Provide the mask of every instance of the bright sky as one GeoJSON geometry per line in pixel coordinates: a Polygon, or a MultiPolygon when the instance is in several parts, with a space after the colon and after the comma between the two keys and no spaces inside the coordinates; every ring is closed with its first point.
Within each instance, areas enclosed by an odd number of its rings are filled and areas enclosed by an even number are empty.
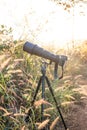
{"type": "Polygon", "coordinates": [[[75,6],[74,11],[74,17],[72,16],[73,12],[69,13],[63,10],[63,8],[48,0],[0,0],[0,24],[5,24],[9,26],[12,26],[14,31],[14,39],[16,39],[20,37],[22,34],[24,37],[28,36],[28,40],[31,40],[31,32],[33,32],[34,40],[38,41],[44,44],[52,44],[52,43],[59,46],[60,45],[62,45],[67,42],[73,39],[74,37],[74,40],[87,40],[87,1],[84,5],[84,3],[79,3],[84,6],[75,6]],[[80,15],[82,14],[78,12],[83,12],[84,10],[85,15],[80,15]]]}

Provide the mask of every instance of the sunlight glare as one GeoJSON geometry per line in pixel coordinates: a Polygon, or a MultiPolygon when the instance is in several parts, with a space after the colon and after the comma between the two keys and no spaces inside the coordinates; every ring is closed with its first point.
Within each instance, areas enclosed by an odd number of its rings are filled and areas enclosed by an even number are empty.
{"type": "Polygon", "coordinates": [[[0,0],[0,24],[5,24],[9,26],[12,26],[13,30],[14,39],[19,39],[21,35],[28,36],[29,34],[29,37],[27,38],[25,37],[26,39],[31,40],[29,33],[30,35],[30,32],[32,36],[31,29],[34,35],[34,41],[38,42],[36,43],[46,44],[44,45],[52,44],[56,46],[63,46],[67,43],[73,40],[87,40],[87,35],[86,37],[87,31],[86,25],[87,23],[87,9],[85,4],[83,7],[79,8],[79,6],[75,6],[74,13],[74,17],[72,14],[74,12],[69,13],[66,10],[65,12],[62,6],[59,6],[54,3],[54,2],[47,0],[36,0],[38,1],[32,0],[14,0],[0,0]],[[79,10],[84,10],[85,14],[86,15],[80,15],[79,10]]]}

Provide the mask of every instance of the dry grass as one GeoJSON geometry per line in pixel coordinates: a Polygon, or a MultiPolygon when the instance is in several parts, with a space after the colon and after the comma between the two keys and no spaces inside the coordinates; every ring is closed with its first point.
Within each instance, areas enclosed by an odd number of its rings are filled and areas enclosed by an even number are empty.
{"type": "Polygon", "coordinates": [[[50,130],[54,130],[57,123],[58,123],[59,119],[59,117],[58,117],[51,123],[50,130]]]}
{"type": "Polygon", "coordinates": [[[46,105],[52,106],[52,104],[43,99],[41,99],[37,101],[36,100],[34,104],[36,108],[43,104],[46,105]]]}
{"type": "Polygon", "coordinates": [[[48,119],[44,121],[38,126],[38,130],[40,130],[46,127],[50,120],[48,119]]]}
{"type": "MultiPolygon", "coordinates": [[[[37,84],[40,75],[39,73],[37,77],[37,71],[38,73],[40,69],[39,68],[41,64],[40,64],[39,60],[35,57],[30,57],[26,54],[22,52],[19,46],[21,44],[19,44],[14,51],[12,57],[9,58],[2,64],[0,69],[1,71],[8,66],[7,70],[3,73],[3,76],[0,75],[0,104],[1,102],[0,111],[0,122],[2,121],[2,117],[4,122],[2,126],[3,126],[3,129],[0,130],[2,130],[6,128],[7,126],[11,128],[13,128],[12,127],[14,123],[14,128],[12,129],[18,129],[25,130],[29,127],[32,130],[33,130],[33,127],[30,126],[34,125],[37,122],[39,122],[38,126],[38,130],[40,130],[48,125],[50,121],[51,127],[50,125],[50,130],[54,130],[59,120],[59,117],[56,118],[56,114],[53,114],[54,111],[55,113],[55,106],[53,101],[47,89],[47,95],[46,93],[47,99],[40,99],[41,94],[39,91],[37,102],[36,100],[34,104],[37,109],[36,114],[34,111],[33,113],[33,117],[35,116],[34,113],[35,115],[40,117],[40,106],[43,104],[50,107],[44,110],[44,115],[46,118],[46,120],[42,122],[42,123],[37,120],[39,120],[38,118],[34,119],[34,122],[31,118],[31,122],[28,126],[24,124],[23,117],[24,116],[25,116],[26,111],[30,106],[31,101],[35,92],[37,84]],[[17,128],[15,128],[15,123],[17,123],[17,128]],[[8,124],[6,124],[6,122],[8,119],[8,124]],[[2,111],[3,113],[3,118],[2,115],[2,111]],[[37,66],[37,68],[34,67],[37,66]],[[37,113],[38,110],[38,115],[37,113]]],[[[84,46],[80,46],[74,50],[73,54],[70,56],[70,60],[68,60],[67,65],[66,67],[65,65],[65,74],[63,80],[57,82],[57,84],[55,80],[54,86],[52,86],[56,97],[60,103],[62,107],[63,108],[64,108],[74,103],[75,100],[76,102],[76,98],[74,95],[75,91],[73,91],[75,86],[78,79],[82,77],[81,72],[81,65],[87,63],[87,43],[84,43],[84,46]]],[[[53,66],[52,66],[47,70],[51,70],[47,73],[51,76],[48,77],[52,77],[53,72],[53,66]]],[[[4,55],[2,58],[3,59],[4,55]]]]}

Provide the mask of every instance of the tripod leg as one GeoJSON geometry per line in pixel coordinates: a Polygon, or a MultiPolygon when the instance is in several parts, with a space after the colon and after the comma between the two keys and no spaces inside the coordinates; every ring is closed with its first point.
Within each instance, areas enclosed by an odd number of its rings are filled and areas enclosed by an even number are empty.
{"type": "Polygon", "coordinates": [[[56,106],[57,109],[59,113],[63,123],[65,130],[67,130],[67,127],[64,120],[61,112],[56,99],[53,92],[51,85],[47,77],[46,76],[46,80],[50,91],[55,102],[56,106]]]}
{"type": "MultiPolygon", "coordinates": [[[[45,76],[43,74],[42,79],[42,99],[45,99],[45,76]]],[[[44,119],[44,115],[43,117],[44,113],[44,104],[42,104],[41,107],[41,121],[45,120],[44,119]]]]}
{"type": "Polygon", "coordinates": [[[37,86],[33,99],[31,103],[31,105],[33,105],[35,100],[40,87],[42,79],[42,78],[41,76],[37,86]]]}
{"type": "MultiPolygon", "coordinates": [[[[37,86],[35,94],[32,101],[31,102],[31,106],[35,105],[34,104],[34,102],[36,98],[37,94],[41,84],[42,78],[41,76],[37,86]]],[[[25,118],[25,122],[28,122],[29,120],[29,116],[31,116],[32,111],[33,110],[29,109],[26,117],[25,118]]]]}

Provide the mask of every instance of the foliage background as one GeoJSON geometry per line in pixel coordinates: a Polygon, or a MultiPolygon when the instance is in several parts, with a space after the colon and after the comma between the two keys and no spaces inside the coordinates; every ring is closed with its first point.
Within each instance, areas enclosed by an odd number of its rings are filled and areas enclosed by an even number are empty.
{"type": "MultiPolygon", "coordinates": [[[[38,36],[40,36],[41,32],[46,31],[48,23],[51,20],[47,19],[47,20],[40,19],[37,24],[35,29],[29,22],[31,22],[30,20],[31,14],[35,13],[31,9],[29,13],[29,19],[25,14],[24,20],[23,18],[25,24],[23,25],[22,26],[19,22],[20,27],[23,27],[23,29],[19,39],[14,40],[14,38],[13,31],[14,31],[13,27],[9,27],[3,24],[1,24],[0,29],[0,129],[3,130],[26,130],[30,129],[33,130],[37,129],[41,129],[49,124],[50,124],[50,130],[55,129],[55,130],[59,129],[63,129],[63,128],[59,114],[56,118],[57,113],[53,99],[46,85],[46,99],[45,101],[41,99],[41,91],[39,91],[36,102],[35,103],[35,109],[33,109],[30,105],[32,99],[34,95],[39,78],[41,75],[40,71],[41,63],[42,58],[32,55],[28,54],[25,52],[23,52],[23,46],[25,42],[27,39],[40,45],[40,41],[41,39],[38,40],[38,36]],[[47,115],[45,122],[40,123],[40,116],[41,118],[40,110],[41,104],[45,104],[49,110],[45,110],[44,114],[47,115]],[[32,116],[30,116],[30,121],[29,123],[25,123],[24,119],[26,115],[26,114],[30,108],[31,108],[32,112],[32,116]]],[[[72,39],[71,41],[67,43],[66,47],[60,48],[53,46],[54,41],[50,40],[47,36],[47,41],[48,42],[44,41],[46,43],[50,43],[50,47],[49,44],[45,46],[42,41],[42,47],[43,47],[49,51],[56,54],[64,54],[68,56],[68,60],[65,66],[64,74],[64,78],[61,80],[54,80],[53,78],[53,74],[54,64],[48,66],[47,71],[47,75],[49,78],[56,98],[63,114],[65,120],[67,123],[68,118],[68,114],[66,113],[70,113],[70,108],[69,110],[70,105],[74,104],[75,103],[80,103],[81,101],[82,94],[76,91],[74,91],[74,89],[79,88],[78,80],[82,75],[84,79],[87,75],[86,71],[87,65],[87,42],[84,38],[84,41],[78,41],[78,42],[74,39],[74,35],[72,32],[72,39]],[[76,44],[79,43],[78,45],[76,44]]],[[[68,2],[60,1],[56,1],[58,0],[54,1],[54,2],[62,7],[69,14],[72,9],[73,8],[77,6],[75,5],[79,5],[79,1],[66,1],[68,2]]],[[[85,12],[78,12],[82,14],[82,19],[85,14],[86,16],[85,12]]],[[[58,35],[54,33],[57,37],[57,41],[58,39],[58,35]]],[[[59,69],[59,73],[61,73],[60,68],[59,69]]],[[[35,20],[39,19],[38,18],[37,16],[35,20]]],[[[86,1],[82,1],[83,3],[86,1]]],[[[47,14],[46,19],[48,16],[47,14]]],[[[48,31],[51,32],[52,30],[48,31]]],[[[36,17],[31,17],[34,18],[36,17]]],[[[55,23],[51,24],[52,25],[55,23]]]]}
{"type": "MultiPolygon", "coordinates": [[[[16,130],[21,129],[21,130],[26,129],[24,130],[31,129],[36,129],[40,127],[38,125],[34,126],[34,124],[38,124],[40,116],[40,104],[41,104],[45,103],[49,109],[48,113],[44,113],[50,115],[47,119],[47,123],[44,123],[44,127],[48,122],[48,119],[50,119],[52,125],[54,119],[58,120],[56,118],[57,113],[56,111],[54,102],[49,91],[47,87],[46,88],[46,101],[41,100],[41,91],[39,91],[39,92],[36,103],[36,109],[34,110],[32,109],[33,116],[32,114],[30,121],[32,121],[28,124],[24,123],[24,118],[30,106],[30,103],[32,99],[35,92],[38,81],[41,74],[40,75],[41,58],[36,56],[32,56],[24,52],[23,51],[23,47],[24,41],[13,41],[11,33],[12,33],[12,29],[11,28],[7,29],[7,27],[3,25],[1,25],[1,31],[0,31],[2,36],[7,35],[8,39],[4,39],[4,42],[1,38],[0,47],[0,60],[1,64],[0,71],[0,126],[1,130],[12,130],[12,129],[16,130]],[[36,116],[37,114],[35,113],[38,113],[38,117],[36,116]],[[49,105],[50,103],[50,107],[48,107],[49,105]]],[[[73,76],[78,75],[81,73],[81,67],[86,66],[87,61],[86,56],[87,58],[87,43],[86,41],[80,45],[79,46],[72,49],[68,50],[60,50],[56,53],[60,54],[63,53],[67,51],[67,54],[70,59],[67,62],[67,64],[65,68],[65,78],[59,81],[53,81],[53,67],[54,65],[49,66],[47,70],[47,74],[49,77],[52,83],[52,87],[54,91],[56,99],[58,99],[58,102],[61,107],[62,110],[65,118],[67,119],[66,113],[68,110],[68,104],[69,104],[76,101],[80,102],[81,95],[78,93],[73,91],[74,88],[78,87],[76,84],[75,80],[73,80],[73,76]],[[67,78],[68,75],[68,80],[67,78]]],[[[47,48],[48,50],[53,51],[55,51],[49,48],[47,48]]],[[[83,73],[85,77],[87,75],[86,73],[83,73]]],[[[59,127],[58,125],[57,128],[59,127]]]]}

